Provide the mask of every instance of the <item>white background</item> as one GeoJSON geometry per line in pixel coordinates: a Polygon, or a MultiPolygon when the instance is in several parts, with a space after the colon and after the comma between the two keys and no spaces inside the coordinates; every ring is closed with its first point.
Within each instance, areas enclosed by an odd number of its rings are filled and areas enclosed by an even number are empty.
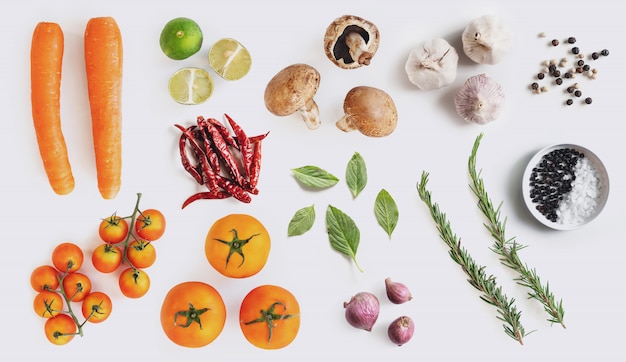
{"type": "Polygon", "coordinates": [[[1,153],[1,199],[3,297],[0,354],[13,360],[281,360],[364,360],[487,361],[514,360],[607,361],[621,358],[626,318],[622,229],[625,182],[623,168],[624,42],[625,24],[615,1],[519,1],[440,1],[415,3],[404,1],[319,1],[304,3],[285,1],[110,1],[102,2],[64,1],[18,1],[2,12],[1,153]],[[94,290],[106,291],[113,298],[114,312],[106,323],[85,326],[83,336],[62,347],[53,346],[44,338],[43,321],[33,313],[29,275],[36,266],[50,263],[51,250],[60,242],[70,241],[82,246],[87,257],[98,242],[97,227],[100,219],[113,213],[130,214],[138,192],[143,193],[141,207],[162,209],[168,222],[165,236],[156,243],[158,262],[148,270],[153,285],[142,299],[128,300],[118,291],[116,275],[99,275],[87,261],[83,271],[92,277],[94,290]],[[232,200],[200,201],[181,211],[184,198],[200,190],[180,166],[174,123],[191,124],[198,115],[223,119],[222,113],[229,113],[250,135],[271,131],[266,139],[259,193],[249,205],[232,200]],[[526,163],[537,150],[556,143],[574,143],[589,148],[603,160],[611,179],[610,198],[601,216],[580,230],[551,231],[532,218],[521,199],[521,177],[526,163]],[[115,200],[103,200],[97,191],[83,57],[83,31],[89,17],[114,16],[122,31],[124,44],[123,133],[123,187],[115,200]],[[29,51],[32,32],[38,21],[57,21],[66,33],[62,88],[62,123],[77,184],[70,196],[56,196],[49,186],[39,156],[30,112],[29,51]],[[507,218],[507,234],[527,246],[519,255],[564,303],[566,329],[548,322],[541,306],[512,280],[516,275],[500,265],[468,184],[467,161],[474,141],[480,132],[485,134],[476,159],[493,203],[502,203],[502,216],[507,218]],[[174,284],[192,279],[210,283],[222,293],[228,312],[225,330],[212,344],[200,349],[185,349],[170,342],[160,329],[159,312],[164,295],[174,284]],[[419,200],[415,186],[423,170],[431,173],[429,188],[469,253],[495,277],[507,295],[516,299],[528,335],[522,346],[505,335],[494,308],[481,301],[447,253],[425,205],[419,200]],[[267,266],[256,276],[242,280],[226,279],[213,270],[203,254],[204,238],[213,221],[230,213],[248,213],[260,219],[269,228],[273,244],[267,266]],[[288,348],[269,352],[252,346],[244,338],[238,326],[238,307],[246,292],[263,283],[284,286],[298,297],[302,309],[300,334],[288,348]],[[251,51],[254,66],[245,79],[227,83],[216,76],[214,96],[202,106],[182,106],[169,99],[167,78],[184,65],[206,67],[208,46],[222,37],[235,37],[251,51]],[[565,57],[567,47],[550,48],[547,41],[575,36],[583,53],[609,48],[612,55],[597,61],[598,80],[578,79],[594,104],[563,106],[566,95],[554,86],[544,95],[534,95],[527,89],[544,60],[565,57]],[[316,98],[323,124],[318,130],[309,131],[297,116],[275,117],[264,108],[263,93],[268,80],[283,67],[300,61],[315,66],[323,78],[316,98]],[[389,137],[377,139],[339,131],[333,123],[342,116],[342,101],[349,88],[366,84],[384,89],[393,97],[399,111],[398,129],[389,137]],[[322,47],[324,31],[333,19],[344,14],[358,15],[377,24],[382,42],[369,67],[343,71],[327,60],[322,47]],[[422,41],[443,36],[460,52],[458,78],[450,87],[423,93],[407,81],[403,66],[409,52],[422,41]],[[488,13],[500,14],[515,34],[512,51],[500,65],[473,64],[463,53],[459,37],[468,21],[488,13]],[[484,126],[467,124],[454,112],[453,97],[466,78],[483,72],[501,83],[506,90],[506,107],[499,120],[484,126]],[[205,42],[200,53],[182,62],[165,58],[157,43],[163,24],[178,15],[194,18],[203,28],[205,42]],[[323,217],[329,203],[349,214],[361,229],[361,243],[356,256],[364,273],[330,247],[323,217]],[[371,333],[351,328],[344,320],[342,303],[361,290],[378,294],[382,304],[379,320],[371,333]],[[384,187],[398,202],[401,219],[390,241],[377,224],[373,212],[374,197],[384,187]],[[332,188],[316,192],[300,188],[289,169],[317,164],[342,180],[332,188]],[[354,152],[360,152],[367,163],[368,185],[355,200],[345,184],[345,166],[354,152]],[[414,339],[400,348],[390,343],[385,335],[388,322],[403,314],[411,316],[417,325],[414,339]],[[317,216],[313,229],[301,237],[286,237],[287,224],[296,210],[314,203],[317,216]],[[406,283],[415,297],[404,305],[391,305],[383,294],[385,277],[406,283]]]}

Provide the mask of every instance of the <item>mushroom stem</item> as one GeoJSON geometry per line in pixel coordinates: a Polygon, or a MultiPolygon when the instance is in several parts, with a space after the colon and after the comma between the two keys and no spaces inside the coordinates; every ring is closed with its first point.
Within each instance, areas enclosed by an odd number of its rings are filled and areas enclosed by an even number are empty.
{"type": "Polygon", "coordinates": [[[348,132],[353,131],[358,129],[352,121],[350,115],[346,114],[340,119],[336,122],[336,126],[341,130],[345,132],[348,132]]]}
{"type": "Polygon", "coordinates": [[[366,42],[360,34],[356,32],[351,32],[347,34],[345,40],[346,44],[349,48],[350,56],[360,64],[365,65],[369,65],[373,55],[368,49],[366,42]]]}
{"type": "Polygon", "coordinates": [[[313,99],[310,99],[305,105],[298,110],[302,117],[307,127],[312,130],[317,129],[321,123],[319,119],[319,111],[318,107],[316,103],[313,99]]]}

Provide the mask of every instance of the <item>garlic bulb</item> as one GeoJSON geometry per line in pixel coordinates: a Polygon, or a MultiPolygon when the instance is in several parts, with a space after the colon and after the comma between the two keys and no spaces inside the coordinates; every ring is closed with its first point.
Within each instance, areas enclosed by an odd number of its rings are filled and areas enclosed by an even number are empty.
{"type": "Polygon", "coordinates": [[[456,95],[454,101],[457,112],[465,121],[480,124],[485,124],[498,118],[505,103],[505,98],[504,91],[500,84],[483,74],[468,78],[463,86],[456,95]]]}
{"type": "Polygon", "coordinates": [[[426,91],[440,88],[451,84],[456,78],[458,60],[459,58],[456,49],[449,44],[445,39],[437,38],[422,43],[410,53],[405,65],[405,70],[410,81],[420,89],[426,91]]]}
{"type": "Polygon", "coordinates": [[[511,44],[511,32],[508,26],[503,23],[501,19],[494,15],[485,15],[476,19],[469,23],[462,34],[463,50],[468,57],[475,62],[481,64],[495,64],[501,61],[505,55],[509,52],[511,44]]]}

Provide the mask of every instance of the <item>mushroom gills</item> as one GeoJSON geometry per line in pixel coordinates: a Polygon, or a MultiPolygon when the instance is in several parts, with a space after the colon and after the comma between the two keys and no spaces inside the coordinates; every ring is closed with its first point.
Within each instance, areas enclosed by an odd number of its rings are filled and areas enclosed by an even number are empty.
{"type": "MultiPolygon", "coordinates": [[[[351,49],[354,49],[354,45],[361,43],[365,45],[369,43],[370,35],[365,29],[356,25],[349,25],[344,30],[337,40],[333,49],[333,55],[337,61],[343,59],[344,63],[350,64],[355,62],[351,49]]],[[[367,63],[368,63],[372,56],[370,54],[367,63]]]]}

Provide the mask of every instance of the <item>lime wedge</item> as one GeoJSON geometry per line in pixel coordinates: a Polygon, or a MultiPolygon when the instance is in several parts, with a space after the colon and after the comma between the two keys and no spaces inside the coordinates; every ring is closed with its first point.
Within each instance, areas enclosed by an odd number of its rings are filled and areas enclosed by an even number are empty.
{"type": "Polygon", "coordinates": [[[220,76],[227,80],[237,80],[243,78],[249,71],[251,67],[252,61],[249,51],[240,43],[236,40],[231,38],[225,38],[218,41],[212,45],[209,51],[208,57],[211,68],[220,76]]]}
{"type": "Polygon", "coordinates": [[[177,70],[171,77],[169,81],[169,92],[171,96],[176,102],[187,105],[194,105],[203,103],[211,96],[213,89],[213,82],[209,74],[206,70],[199,68],[187,67],[177,70]]]}

